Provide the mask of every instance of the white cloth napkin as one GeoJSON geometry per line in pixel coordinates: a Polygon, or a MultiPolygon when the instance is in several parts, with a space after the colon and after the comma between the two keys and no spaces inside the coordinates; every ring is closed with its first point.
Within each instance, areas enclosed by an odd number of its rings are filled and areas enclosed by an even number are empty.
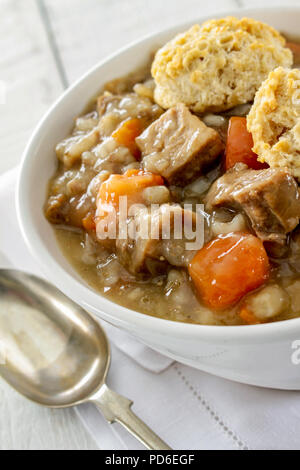
{"type": "MultiPolygon", "coordinates": [[[[113,357],[111,370],[108,379],[109,386],[134,401],[134,411],[152,427],[173,449],[182,450],[223,449],[228,450],[255,449],[300,449],[300,392],[295,392],[268,390],[234,383],[218,378],[171,361],[137,342],[124,333],[106,324],[104,326],[111,340],[113,357]]],[[[14,198],[17,170],[13,170],[0,177],[0,267],[11,266],[37,274],[39,270],[24,244],[17,222],[14,198]]],[[[77,412],[101,449],[110,450],[134,450],[143,448],[125,431],[117,425],[108,425],[97,410],[91,405],[84,405],[77,408],[77,412]]]]}

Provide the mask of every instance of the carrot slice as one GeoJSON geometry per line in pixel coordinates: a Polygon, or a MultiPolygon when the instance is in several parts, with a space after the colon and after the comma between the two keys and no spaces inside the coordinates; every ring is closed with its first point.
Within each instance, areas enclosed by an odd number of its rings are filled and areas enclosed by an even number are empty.
{"type": "Polygon", "coordinates": [[[300,62],[300,44],[292,42],[288,42],[286,43],[286,47],[287,47],[292,51],[294,59],[294,64],[299,64],[300,62]]]}
{"type": "Polygon", "coordinates": [[[88,213],[86,217],[82,220],[82,224],[85,230],[89,232],[97,230],[96,229],[95,219],[94,216],[90,213],[88,213]]]}
{"type": "Polygon", "coordinates": [[[164,180],[161,176],[148,172],[140,170],[129,170],[122,175],[113,175],[101,185],[98,198],[98,201],[103,204],[112,204],[117,208],[119,204],[119,198],[122,196],[127,196],[130,203],[137,203],[142,202],[141,192],[147,187],[154,186],[160,186],[164,184],[164,180]]]}
{"type": "Polygon", "coordinates": [[[247,129],[247,121],[245,117],[232,117],[230,120],[226,146],[226,159],[225,163],[227,171],[237,163],[244,163],[248,165],[248,167],[257,170],[267,168],[269,166],[258,161],[258,157],[252,150],[254,144],[252,136],[247,129]]]}
{"type": "Polygon", "coordinates": [[[269,277],[270,266],[267,254],[261,240],[251,234],[243,233],[233,233],[226,235],[221,235],[205,246],[196,254],[189,267],[189,273],[200,296],[207,305],[215,310],[224,309],[233,305],[249,292],[259,287],[266,282],[269,277]]]}
{"type": "Polygon", "coordinates": [[[144,125],[142,120],[135,118],[136,119],[131,119],[124,122],[112,135],[112,136],[119,144],[124,146],[128,148],[132,154],[136,159],[140,159],[141,154],[139,149],[136,144],[135,139],[142,133],[144,129],[144,125]]]}

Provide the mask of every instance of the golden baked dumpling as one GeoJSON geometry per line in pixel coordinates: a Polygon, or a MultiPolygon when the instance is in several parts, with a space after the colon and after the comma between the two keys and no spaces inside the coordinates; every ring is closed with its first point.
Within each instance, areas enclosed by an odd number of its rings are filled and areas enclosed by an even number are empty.
{"type": "Polygon", "coordinates": [[[248,18],[238,19],[231,16],[223,19],[206,21],[202,26],[195,25],[186,32],[177,36],[157,52],[152,68],[152,74],[156,82],[155,97],[156,102],[165,108],[170,108],[180,102],[185,104],[194,111],[201,113],[208,111],[224,111],[237,105],[251,101],[262,82],[268,76],[269,72],[279,66],[290,67],[293,62],[292,52],[285,47],[285,39],[273,28],[263,23],[248,18]]]}
{"type": "Polygon", "coordinates": [[[254,142],[254,150],[259,156],[260,162],[266,162],[272,167],[288,168],[295,177],[300,178],[300,70],[296,69],[287,69],[280,67],[270,73],[268,78],[264,81],[256,95],[253,105],[247,119],[247,123],[248,129],[252,134],[254,142]]]}

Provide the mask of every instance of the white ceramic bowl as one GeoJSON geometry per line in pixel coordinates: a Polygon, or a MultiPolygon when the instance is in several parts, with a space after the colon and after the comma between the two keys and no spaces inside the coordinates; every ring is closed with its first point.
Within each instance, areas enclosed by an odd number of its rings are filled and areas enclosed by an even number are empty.
{"type": "MultiPolygon", "coordinates": [[[[36,129],[25,151],[17,190],[17,208],[19,221],[25,239],[32,253],[50,281],[76,302],[99,318],[127,331],[146,344],[166,355],[181,362],[222,377],[245,383],[268,387],[286,389],[300,389],[300,366],[293,365],[291,358],[293,352],[292,343],[300,338],[300,319],[263,325],[228,327],[207,326],[176,323],[144,315],[119,306],[102,297],[85,284],[63,256],[57,244],[52,228],[43,215],[43,209],[48,181],[55,171],[57,161],[53,150],[56,143],[68,134],[74,116],[81,112],[90,98],[98,92],[102,84],[109,80],[129,73],[145,62],[153,48],[166,42],[178,32],[186,29],[191,24],[182,24],[169,30],[158,33],[129,46],[95,67],[69,89],[53,106],[36,129]]],[[[249,16],[269,23],[284,33],[298,35],[300,20],[300,8],[240,10],[226,13],[237,16],[249,16]]],[[[208,18],[194,19],[200,23],[208,18]]]]}

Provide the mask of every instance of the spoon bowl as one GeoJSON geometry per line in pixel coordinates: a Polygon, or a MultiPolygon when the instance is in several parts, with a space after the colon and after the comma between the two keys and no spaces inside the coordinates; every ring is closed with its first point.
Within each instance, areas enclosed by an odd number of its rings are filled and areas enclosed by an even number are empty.
{"type": "Polygon", "coordinates": [[[49,407],[67,407],[76,405],[84,401],[103,385],[110,364],[110,349],[105,333],[97,322],[82,309],[46,282],[34,276],[15,271],[1,270],[0,275],[0,328],[1,334],[5,339],[5,364],[0,367],[0,373],[5,380],[29,399],[41,405],[49,407]]]}
{"type": "Polygon", "coordinates": [[[0,363],[0,375],[17,391],[35,403],[52,408],[62,408],[75,406],[89,401],[94,403],[110,423],[119,422],[148,448],[158,450],[166,450],[170,448],[154,434],[131,410],[132,402],[112,391],[104,384],[110,366],[110,349],[107,337],[99,324],[89,314],[46,281],[35,276],[17,271],[2,269],[0,273],[0,341],[3,351],[3,359],[0,363]]]}

